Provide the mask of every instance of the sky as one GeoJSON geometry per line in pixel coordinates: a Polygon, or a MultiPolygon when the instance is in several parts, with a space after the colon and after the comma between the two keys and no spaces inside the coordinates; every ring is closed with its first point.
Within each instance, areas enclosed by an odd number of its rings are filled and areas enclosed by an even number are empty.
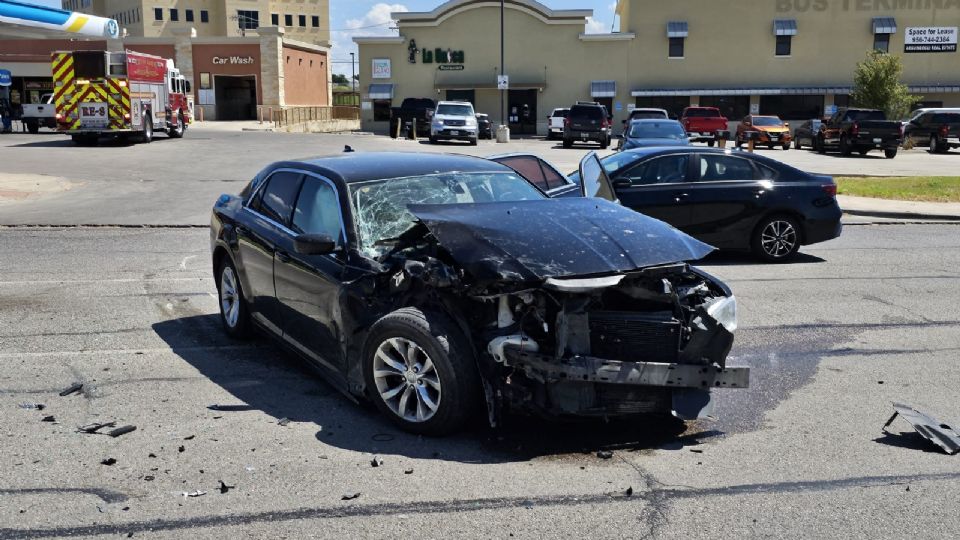
{"type": "MultiPolygon", "coordinates": [[[[334,73],[351,74],[350,53],[358,51],[351,39],[355,36],[396,35],[396,30],[391,30],[390,14],[394,12],[411,11],[432,11],[445,0],[401,0],[394,3],[372,0],[330,0],[331,38],[333,49],[331,53],[334,73]]],[[[586,31],[591,33],[608,32],[614,19],[615,0],[538,0],[548,7],[554,9],[592,9],[595,15],[587,24],[586,31]]],[[[32,3],[57,7],[61,6],[61,0],[20,0],[32,3]]]]}

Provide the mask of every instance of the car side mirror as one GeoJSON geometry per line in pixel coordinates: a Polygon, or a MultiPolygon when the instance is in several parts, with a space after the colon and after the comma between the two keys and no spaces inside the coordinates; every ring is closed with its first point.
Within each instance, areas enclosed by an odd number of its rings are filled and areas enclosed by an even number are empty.
{"type": "Polygon", "coordinates": [[[297,236],[294,240],[294,251],[299,254],[304,255],[322,255],[331,253],[337,249],[336,242],[328,235],[322,234],[302,234],[297,236]]]}

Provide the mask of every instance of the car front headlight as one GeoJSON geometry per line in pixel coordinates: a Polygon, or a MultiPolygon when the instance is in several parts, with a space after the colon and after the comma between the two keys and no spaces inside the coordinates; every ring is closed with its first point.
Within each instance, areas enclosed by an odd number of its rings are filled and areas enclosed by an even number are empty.
{"type": "Polygon", "coordinates": [[[737,306],[737,302],[735,296],[731,296],[719,299],[708,306],[706,312],[729,332],[734,333],[738,327],[737,306]]]}
{"type": "Polygon", "coordinates": [[[433,119],[434,125],[442,127],[444,125],[444,121],[441,119],[433,119]]]}
{"type": "Polygon", "coordinates": [[[476,119],[467,118],[466,122],[466,126],[471,127],[477,127],[478,123],[476,119]]]}

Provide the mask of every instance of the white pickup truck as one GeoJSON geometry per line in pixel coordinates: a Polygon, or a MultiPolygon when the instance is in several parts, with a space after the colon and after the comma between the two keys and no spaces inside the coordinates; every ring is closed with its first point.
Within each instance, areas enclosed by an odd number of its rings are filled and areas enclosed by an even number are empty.
{"type": "Polygon", "coordinates": [[[57,128],[56,121],[56,107],[53,101],[53,94],[43,94],[39,104],[21,104],[23,112],[20,118],[30,133],[34,134],[38,133],[41,126],[53,129],[57,128]]]}

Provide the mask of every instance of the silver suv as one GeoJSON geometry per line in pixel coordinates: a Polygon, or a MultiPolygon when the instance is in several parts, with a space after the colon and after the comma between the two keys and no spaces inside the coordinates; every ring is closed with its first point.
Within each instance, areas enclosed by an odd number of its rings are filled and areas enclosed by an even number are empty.
{"type": "Polygon", "coordinates": [[[472,145],[476,145],[478,138],[478,125],[475,112],[472,104],[468,102],[460,102],[442,101],[437,104],[432,117],[430,136],[430,142],[435,143],[441,140],[458,140],[467,141],[472,145]]]}

